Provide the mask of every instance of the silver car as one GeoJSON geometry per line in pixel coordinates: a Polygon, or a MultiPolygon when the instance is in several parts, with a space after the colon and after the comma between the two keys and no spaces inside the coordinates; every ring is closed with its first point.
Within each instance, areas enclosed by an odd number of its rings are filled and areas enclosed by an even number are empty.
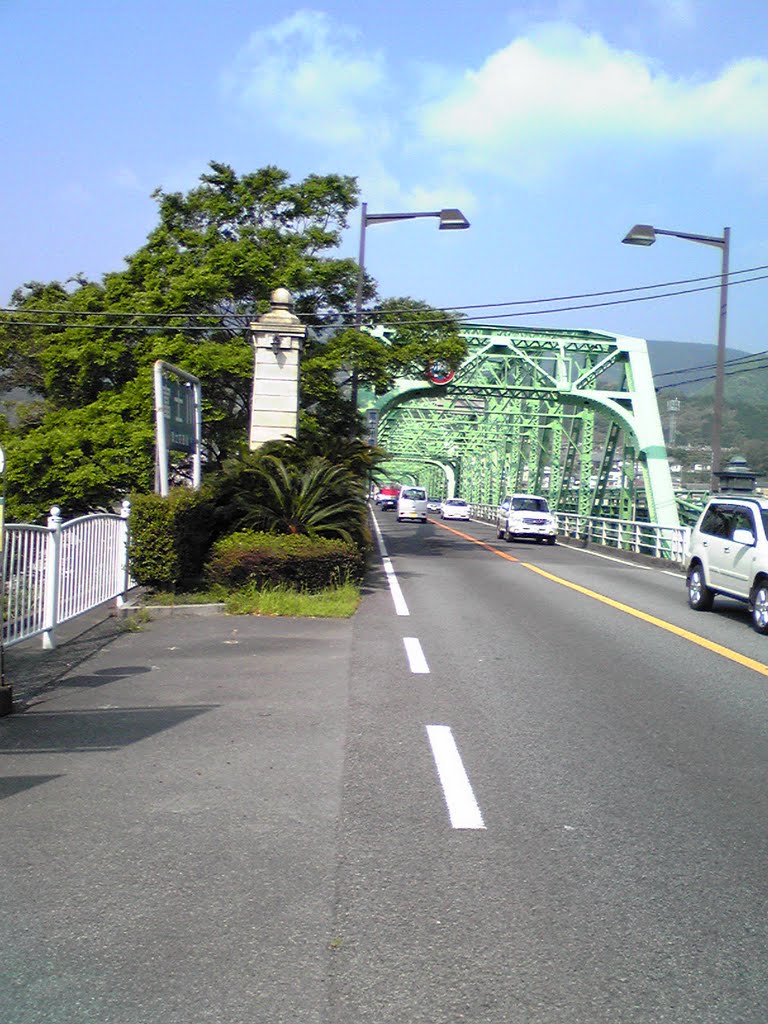
{"type": "Polygon", "coordinates": [[[556,544],[557,522],[550,509],[546,498],[527,494],[513,494],[505,496],[497,511],[497,537],[509,542],[516,539],[533,538],[538,543],[556,544]]]}

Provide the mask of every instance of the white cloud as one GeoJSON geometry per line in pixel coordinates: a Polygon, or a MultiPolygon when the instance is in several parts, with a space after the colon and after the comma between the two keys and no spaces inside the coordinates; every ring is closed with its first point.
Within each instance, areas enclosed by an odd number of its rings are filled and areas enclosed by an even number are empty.
{"type": "Polygon", "coordinates": [[[370,214],[392,211],[425,210],[458,207],[466,213],[478,208],[478,198],[469,188],[455,180],[447,181],[441,178],[439,168],[435,173],[440,183],[428,185],[420,184],[405,186],[400,179],[391,173],[383,161],[376,157],[371,157],[358,177],[361,190],[361,198],[367,202],[370,214]]]}
{"type": "Polygon", "coordinates": [[[711,81],[675,78],[663,73],[650,61],[634,53],[612,48],[601,36],[561,24],[549,24],[517,39],[488,58],[478,70],[467,70],[444,97],[423,105],[416,113],[423,138],[460,156],[467,164],[495,170],[521,181],[534,180],[584,148],[650,144],[668,146],[686,143],[762,145],[768,137],[768,61],[756,58],[737,61],[711,81]]]}
{"type": "Polygon", "coordinates": [[[376,110],[376,100],[386,86],[384,59],[380,53],[365,53],[353,32],[334,23],[323,13],[304,10],[269,28],[253,33],[231,69],[223,77],[224,90],[246,110],[264,116],[290,134],[319,143],[338,144],[361,142],[373,134],[380,140],[386,129],[383,118],[376,110]]]}

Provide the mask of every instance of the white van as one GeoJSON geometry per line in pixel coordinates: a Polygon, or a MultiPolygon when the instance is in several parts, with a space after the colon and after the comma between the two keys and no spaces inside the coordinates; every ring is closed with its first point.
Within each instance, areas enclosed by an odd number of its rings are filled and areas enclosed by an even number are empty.
{"type": "Polygon", "coordinates": [[[397,504],[397,521],[402,522],[406,520],[419,520],[423,523],[427,523],[428,501],[426,490],[421,487],[403,487],[400,492],[397,504]]]}

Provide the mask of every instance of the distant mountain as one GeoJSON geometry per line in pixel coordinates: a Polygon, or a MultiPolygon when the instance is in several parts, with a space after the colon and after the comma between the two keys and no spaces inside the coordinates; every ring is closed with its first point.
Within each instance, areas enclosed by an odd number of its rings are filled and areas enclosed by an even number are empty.
{"type": "MultiPolygon", "coordinates": [[[[685,394],[694,394],[713,390],[717,349],[715,344],[690,343],[656,340],[648,340],[647,344],[652,370],[657,387],[664,384],[664,391],[678,390],[685,394]]],[[[726,361],[741,358],[752,354],[742,350],[726,348],[726,361]]]]}
{"type": "MultiPolygon", "coordinates": [[[[715,344],[685,343],[648,340],[648,351],[655,382],[660,394],[670,396],[676,393],[702,399],[714,393],[714,381],[717,352],[715,344]]],[[[726,405],[768,406],[768,357],[728,347],[726,351],[725,384],[726,405]],[[743,367],[733,365],[732,361],[754,356],[754,361],[746,362],[743,367]],[[765,369],[759,369],[761,362],[765,369]]]]}

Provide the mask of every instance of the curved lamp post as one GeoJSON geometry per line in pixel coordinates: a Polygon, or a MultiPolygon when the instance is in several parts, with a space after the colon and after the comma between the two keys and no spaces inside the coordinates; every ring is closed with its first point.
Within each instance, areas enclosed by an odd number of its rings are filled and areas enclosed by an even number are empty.
{"type": "MultiPolygon", "coordinates": [[[[365,243],[367,226],[373,224],[424,218],[439,218],[439,230],[460,230],[470,228],[469,222],[460,210],[453,208],[447,208],[436,211],[416,212],[401,212],[378,214],[368,214],[366,202],[361,204],[361,220],[358,263],[358,274],[355,304],[355,326],[359,331],[362,320],[362,296],[364,280],[365,243]]],[[[357,395],[358,385],[356,367],[352,374],[352,399],[354,407],[357,408],[357,395]]]]}
{"type": "Polygon", "coordinates": [[[722,254],[715,387],[713,414],[712,449],[710,490],[714,492],[717,488],[718,482],[717,472],[720,468],[721,456],[721,441],[724,389],[724,371],[726,348],[727,296],[728,290],[730,227],[725,227],[721,237],[658,229],[648,225],[635,225],[622,240],[625,244],[649,246],[656,242],[656,235],[666,235],[721,248],[722,254]]]}

